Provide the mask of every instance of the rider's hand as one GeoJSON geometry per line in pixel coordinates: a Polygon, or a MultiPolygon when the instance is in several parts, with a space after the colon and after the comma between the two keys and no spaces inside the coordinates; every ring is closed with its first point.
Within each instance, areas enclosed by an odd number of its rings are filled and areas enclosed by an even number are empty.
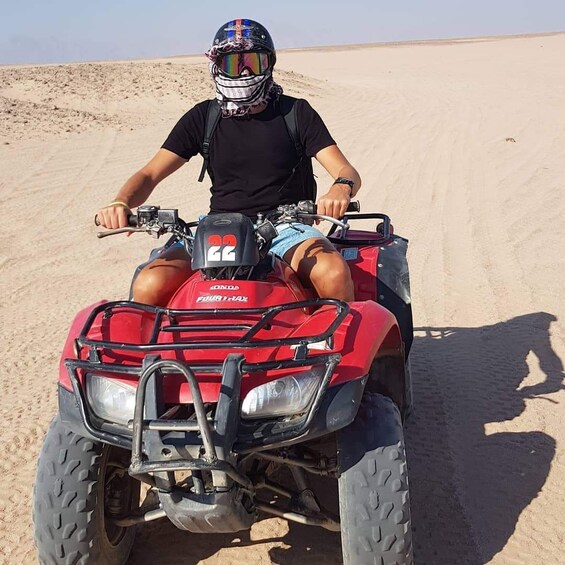
{"type": "Polygon", "coordinates": [[[115,202],[98,211],[95,218],[98,225],[110,229],[116,229],[126,227],[128,226],[128,216],[132,213],[130,208],[123,203],[119,202],[115,202]]]}
{"type": "Polygon", "coordinates": [[[348,206],[351,200],[351,189],[349,185],[345,184],[333,184],[327,193],[320,198],[317,203],[317,213],[323,215],[329,216],[338,219],[342,218],[345,214],[348,206]]]}

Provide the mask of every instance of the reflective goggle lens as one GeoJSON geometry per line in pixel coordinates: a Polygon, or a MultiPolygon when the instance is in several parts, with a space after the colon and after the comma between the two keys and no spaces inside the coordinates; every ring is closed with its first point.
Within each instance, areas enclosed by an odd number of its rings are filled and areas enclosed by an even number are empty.
{"type": "Polygon", "coordinates": [[[234,52],[222,55],[217,62],[219,69],[225,74],[232,77],[237,77],[241,75],[244,70],[248,70],[251,75],[262,75],[269,67],[269,57],[268,53],[260,52],[242,52],[240,53],[234,52]]]}

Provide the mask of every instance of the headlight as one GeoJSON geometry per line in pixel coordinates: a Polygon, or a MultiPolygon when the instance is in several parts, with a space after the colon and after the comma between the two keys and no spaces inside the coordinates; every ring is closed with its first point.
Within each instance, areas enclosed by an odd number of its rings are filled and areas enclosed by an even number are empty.
{"type": "Polygon", "coordinates": [[[312,370],[296,375],[288,376],[263,384],[253,389],[248,393],[243,401],[241,410],[242,418],[250,419],[298,414],[305,411],[319,387],[324,370],[323,368],[318,367],[312,370]]]}
{"type": "Polygon", "coordinates": [[[135,402],[136,387],[92,374],[86,374],[86,392],[88,403],[96,415],[101,419],[120,424],[127,425],[129,420],[133,419],[135,402]]]}

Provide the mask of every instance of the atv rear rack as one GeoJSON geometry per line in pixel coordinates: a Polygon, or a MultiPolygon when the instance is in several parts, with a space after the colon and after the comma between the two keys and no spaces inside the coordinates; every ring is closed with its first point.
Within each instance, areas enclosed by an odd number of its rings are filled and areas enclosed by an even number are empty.
{"type": "Polygon", "coordinates": [[[105,349],[152,352],[170,350],[187,350],[234,349],[289,346],[297,346],[295,358],[305,358],[308,354],[308,344],[331,340],[335,331],[350,311],[348,304],[336,299],[318,299],[310,300],[262,308],[243,308],[178,310],[152,306],[128,301],[118,301],[105,303],[94,308],[90,314],[75,342],[77,347],[77,358],[82,347],[90,347],[93,351],[105,349]],[[97,317],[101,314],[107,319],[116,313],[120,309],[136,310],[156,315],[150,338],[146,343],[128,343],[100,340],[89,338],[88,334],[97,317]],[[323,306],[333,306],[336,310],[336,316],[323,332],[311,336],[307,336],[254,340],[259,331],[267,328],[281,312],[296,309],[316,309],[323,306]],[[177,333],[204,330],[208,332],[239,330],[245,332],[235,341],[222,340],[206,341],[159,342],[159,336],[165,333],[177,333]],[[181,325],[177,323],[177,318],[191,316],[197,319],[215,319],[244,315],[261,315],[253,325],[239,324],[181,325]],[[169,324],[163,325],[167,319],[169,324]]]}

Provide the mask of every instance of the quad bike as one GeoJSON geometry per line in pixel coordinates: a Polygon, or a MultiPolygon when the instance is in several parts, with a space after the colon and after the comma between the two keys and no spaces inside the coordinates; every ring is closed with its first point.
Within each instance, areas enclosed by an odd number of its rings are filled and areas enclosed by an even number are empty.
{"type": "Polygon", "coordinates": [[[259,215],[255,223],[241,214],[208,215],[199,222],[184,223],[176,210],[142,205],[128,228],[103,232],[99,236],[139,230],[156,236],[172,235],[165,247],[183,244],[191,254],[194,273],[178,290],[165,309],[131,301],[99,302],[79,312],[72,325],[60,360],[59,413],[51,423],[39,457],[33,504],[35,539],[41,563],[123,564],[129,557],[136,531],[145,522],[165,517],[180,529],[199,534],[242,531],[267,514],[341,533],[344,564],[413,563],[408,483],[402,424],[411,408],[411,394],[408,355],[413,338],[405,239],[394,235],[386,215],[348,213],[340,220],[318,215],[312,202],[281,206],[272,215],[259,215]],[[316,297],[314,291],[303,286],[289,265],[267,252],[278,227],[324,219],[333,223],[328,236],[351,266],[357,301],[350,303],[316,297]],[[308,478],[313,475],[332,477],[338,482],[339,516],[324,509],[308,478]],[[350,230],[350,221],[360,219],[381,221],[376,231],[350,230]]]}

